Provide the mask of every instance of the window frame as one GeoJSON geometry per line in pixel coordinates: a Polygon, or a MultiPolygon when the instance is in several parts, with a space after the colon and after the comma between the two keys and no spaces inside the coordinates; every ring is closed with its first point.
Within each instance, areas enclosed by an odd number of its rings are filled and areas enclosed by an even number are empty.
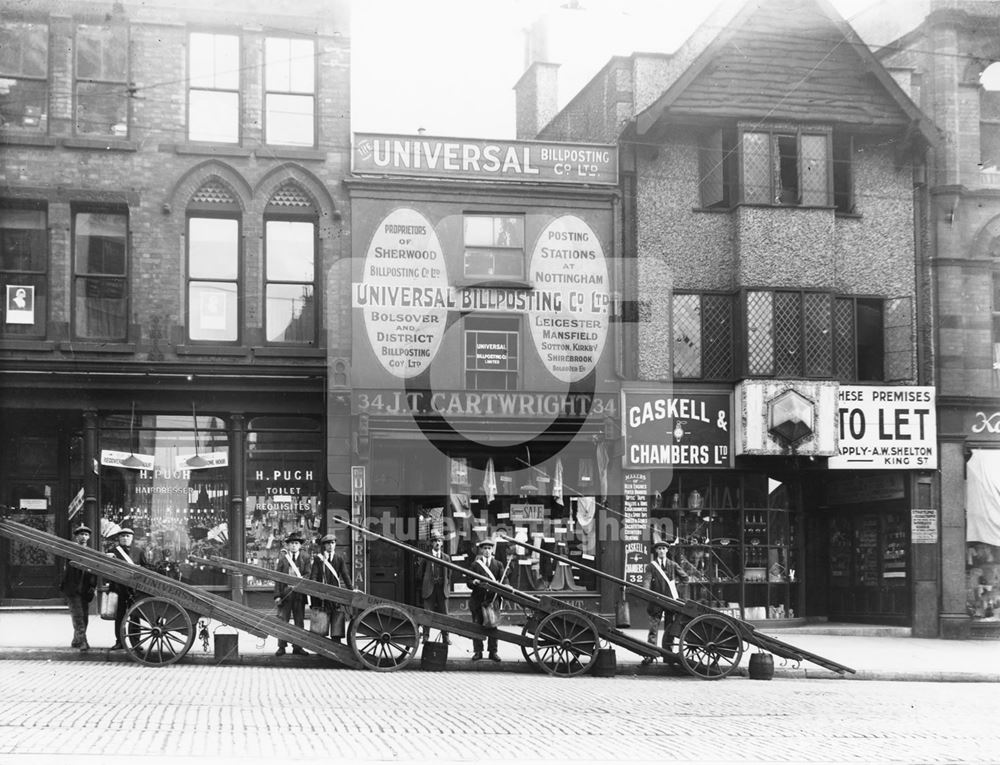
{"type": "Polygon", "coordinates": [[[263,278],[264,328],[265,342],[269,345],[300,347],[314,347],[318,345],[319,329],[319,318],[321,314],[320,293],[318,282],[320,243],[318,218],[314,213],[297,215],[296,214],[265,214],[263,222],[264,226],[264,260],[262,272],[263,278]],[[297,223],[309,223],[312,227],[312,259],[313,265],[311,282],[286,279],[271,279],[268,273],[269,255],[268,224],[284,222],[297,223]],[[268,288],[272,285],[308,285],[312,288],[313,316],[311,327],[311,339],[305,341],[287,340],[271,340],[270,335],[269,297],[268,288]]]}
{"type": "MultiPolygon", "coordinates": [[[[303,148],[316,148],[318,139],[317,84],[319,76],[317,46],[314,38],[271,34],[264,37],[263,120],[263,140],[266,145],[279,146],[293,146],[303,148]],[[287,91],[270,88],[269,79],[272,66],[281,61],[269,62],[269,42],[288,42],[291,49],[291,43],[309,43],[312,48],[311,65],[312,77],[311,90],[294,90],[290,82],[287,91]],[[272,140],[269,135],[272,122],[269,101],[271,96],[280,96],[300,98],[309,98],[311,102],[310,124],[311,140],[307,142],[272,140]]],[[[290,49],[288,58],[284,60],[290,68],[293,57],[290,49]]]]}
{"type": "MultiPolygon", "coordinates": [[[[41,268],[33,268],[35,257],[29,253],[29,268],[14,268],[5,266],[4,261],[0,258],[0,281],[6,294],[6,287],[22,284],[34,287],[33,324],[7,324],[7,308],[5,299],[2,320],[0,324],[0,338],[9,339],[38,339],[46,337],[47,329],[49,272],[51,268],[51,241],[48,217],[48,206],[42,202],[2,199],[0,203],[0,248],[7,248],[6,237],[4,233],[9,228],[3,225],[2,217],[4,213],[16,211],[36,212],[41,214],[42,220],[41,236],[42,250],[38,257],[41,262],[41,268]],[[22,331],[23,327],[32,327],[22,331]]],[[[31,228],[23,229],[9,227],[10,230],[25,231],[36,230],[31,228]]]]}
{"type": "MultiPolygon", "coordinates": [[[[28,83],[42,92],[37,126],[25,125],[26,116],[22,112],[20,124],[12,124],[5,121],[0,109],[0,129],[13,131],[26,134],[47,134],[49,127],[49,101],[50,93],[49,82],[51,46],[50,41],[50,25],[44,21],[26,20],[3,22],[0,27],[13,29],[22,28],[21,34],[11,31],[11,38],[23,42],[29,38],[28,31],[32,28],[37,28],[42,31],[45,43],[44,55],[39,56],[44,70],[40,72],[26,70],[24,62],[24,45],[18,47],[20,64],[5,70],[2,56],[0,58],[0,79],[13,80],[19,83],[28,83]]],[[[23,96],[15,97],[14,101],[28,101],[23,96]]]]}
{"type": "MultiPolygon", "coordinates": [[[[233,345],[238,346],[243,342],[245,309],[244,305],[246,284],[244,230],[242,215],[231,211],[209,211],[197,209],[188,209],[185,220],[185,289],[184,293],[185,313],[185,331],[186,341],[193,344],[233,345]],[[192,276],[192,247],[191,222],[196,219],[215,220],[230,220],[236,224],[235,243],[235,276],[231,278],[204,276],[192,276]],[[235,337],[195,337],[193,333],[194,329],[194,301],[192,297],[192,285],[196,283],[219,284],[231,284],[235,286],[234,292],[235,310],[234,323],[235,337]]],[[[223,311],[223,319],[225,322],[228,306],[223,311]]],[[[222,333],[227,330],[223,326],[222,333]]]]}
{"type": "MultiPolygon", "coordinates": [[[[85,22],[77,24],[74,30],[74,74],[73,89],[74,111],[73,129],[75,135],[86,136],[110,137],[127,139],[130,133],[131,117],[130,79],[131,69],[131,44],[130,31],[127,25],[119,23],[102,24],[85,22]],[[103,63],[97,76],[82,76],[80,63],[81,49],[81,30],[85,28],[91,28],[105,32],[113,36],[117,33],[124,34],[124,41],[115,39],[110,41],[111,47],[124,44],[124,69],[117,79],[104,70],[103,63]],[[95,85],[108,91],[108,98],[112,97],[115,89],[120,89],[120,97],[124,106],[124,132],[116,131],[116,126],[121,123],[113,123],[109,132],[81,130],[81,85],[95,85]]],[[[104,50],[102,46],[100,53],[103,62],[104,50]]]]}
{"type": "MultiPolygon", "coordinates": [[[[524,353],[522,316],[504,314],[490,315],[479,314],[465,318],[461,332],[463,381],[466,390],[510,392],[520,390],[523,384],[523,357],[524,353]],[[513,355],[514,367],[510,367],[511,354],[507,355],[507,366],[503,369],[492,370],[469,367],[470,355],[468,351],[468,345],[474,334],[503,334],[516,339],[516,349],[513,355]],[[505,387],[488,386],[480,383],[490,379],[485,375],[505,375],[505,387]]],[[[509,341],[507,347],[509,352],[509,341]]]]}
{"type": "Polygon", "coordinates": [[[522,212],[512,213],[474,211],[462,213],[462,278],[467,283],[488,284],[525,285],[527,269],[526,256],[526,216],[522,212]],[[493,230],[492,236],[494,240],[492,244],[468,244],[468,222],[478,219],[491,219],[493,230]],[[495,241],[497,236],[496,226],[501,219],[510,219],[517,222],[520,236],[520,245],[507,245],[499,244],[495,241]],[[495,273],[496,256],[498,252],[503,254],[520,253],[518,261],[520,267],[517,275],[495,273]],[[494,264],[494,273],[469,271],[469,254],[490,254],[494,264]]]}
{"type": "Polygon", "coordinates": [[[739,367],[737,335],[738,323],[736,294],[731,292],[678,290],[672,293],[670,313],[671,359],[671,372],[673,379],[680,380],[729,381],[736,377],[736,371],[739,367]],[[697,345],[698,363],[698,375],[684,375],[678,368],[678,354],[675,346],[684,339],[677,337],[678,325],[677,296],[697,297],[698,329],[698,338],[694,341],[688,340],[697,345]],[[725,341],[721,338],[714,343],[709,341],[711,333],[705,332],[708,321],[706,306],[706,298],[719,300],[729,305],[729,320],[728,333],[728,368],[723,370],[721,374],[706,375],[707,360],[725,341]]]}
{"type": "Polygon", "coordinates": [[[71,215],[71,269],[72,273],[71,294],[71,335],[76,340],[91,342],[128,342],[130,329],[131,301],[132,294],[130,275],[131,237],[131,217],[129,209],[125,206],[80,204],[72,206],[71,215]],[[113,273],[82,271],[80,267],[79,232],[79,215],[118,215],[124,218],[125,228],[122,273],[113,273]],[[111,283],[116,281],[122,283],[123,297],[123,326],[120,334],[83,334],[79,315],[80,282],[111,283]]]}
{"type": "Polygon", "coordinates": [[[855,214],[853,157],[854,153],[854,135],[825,126],[800,125],[781,123],[754,124],[740,122],[708,129],[699,138],[699,203],[702,210],[729,210],[740,205],[809,209],[833,209],[837,215],[855,214]],[[803,138],[821,137],[824,141],[825,173],[824,204],[802,203],[804,170],[803,138]],[[767,152],[766,166],[768,170],[765,195],[758,199],[748,199],[747,154],[746,136],[754,134],[766,136],[767,152]],[[782,139],[795,138],[796,199],[783,201],[776,181],[780,176],[780,147],[782,139]]]}
{"type": "Polygon", "coordinates": [[[243,134],[241,117],[243,104],[242,93],[242,67],[243,45],[242,35],[237,32],[200,29],[192,29],[188,31],[186,64],[187,70],[186,97],[186,138],[191,142],[238,146],[242,143],[243,134]],[[235,112],[233,116],[235,137],[231,140],[220,138],[195,136],[192,131],[194,124],[192,117],[192,93],[221,94],[230,94],[236,96],[235,112]],[[235,72],[236,82],[234,87],[209,87],[201,84],[195,85],[194,82],[209,78],[215,81],[221,74],[225,74],[226,70],[219,71],[214,60],[212,71],[195,75],[193,57],[195,53],[195,36],[207,36],[213,38],[213,54],[215,54],[215,44],[218,38],[233,38],[236,43],[236,65],[235,72]]]}

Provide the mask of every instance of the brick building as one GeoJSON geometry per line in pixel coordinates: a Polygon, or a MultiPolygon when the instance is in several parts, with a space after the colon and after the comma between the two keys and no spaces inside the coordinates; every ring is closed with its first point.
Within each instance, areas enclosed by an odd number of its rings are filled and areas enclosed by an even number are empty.
{"type": "Polygon", "coordinates": [[[936,453],[930,347],[922,328],[930,326],[929,275],[924,247],[927,212],[923,184],[927,151],[938,132],[849,26],[825,1],[767,0],[720,8],[672,55],[637,54],[614,58],[557,114],[551,113],[553,64],[537,61],[518,82],[519,136],[620,144],[625,273],[632,332],[626,348],[621,466],[632,492],[650,497],[644,510],[652,533],[674,541],[673,558],[690,573],[687,594],[747,619],[774,624],[811,618],[911,626],[915,635],[938,636],[939,558],[949,537],[936,537],[936,453]]]}
{"type": "MultiPolygon", "coordinates": [[[[129,526],[165,569],[202,550],[265,563],[284,533],[294,528],[325,529],[327,474],[348,471],[343,437],[335,438],[331,468],[326,459],[327,358],[332,385],[347,386],[346,351],[339,346],[341,316],[327,316],[325,295],[350,233],[341,180],[349,171],[349,21],[347,3],[263,1],[194,4],[160,0],[7,2],[0,20],[0,247],[0,280],[7,298],[0,324],[0,421],[4,422],[0,458],[0,500],[4,514],[64,536],[73,523],[129,526]]],[[[0,543],[0,597],[6,603],[54,596],[55,560],[7,541],[0,543]]],[[[185,571],[188,579],[226,591],[242,587],[242,580],[207,571],[185,571]]]]}
{"type": "Polygon", "coordinates": [[[904,89],[942,131],[927,178],[931,198],[927,248],[936,314],[936,373],[941,469],[942,591],[940,604],[942,637],[961,637],[997,631],[1000,626],[1000,417],[1000,161],[1000,92],[992,79],[1000,59],[1000,6],[989,2],[934,2],[922,6],[926,16],[916,19],[901,36],[879,48],[877,55],[904,89]]]}

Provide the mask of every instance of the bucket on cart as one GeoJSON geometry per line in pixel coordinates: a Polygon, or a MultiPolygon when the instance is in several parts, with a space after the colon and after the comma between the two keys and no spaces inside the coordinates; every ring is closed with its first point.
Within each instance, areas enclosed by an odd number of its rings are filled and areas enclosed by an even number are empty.
{"type": "Polygon", "coordinates": [[[596,677],[614,677],[616,673],[616,653],[614,649],[606,648],[597,650],[594,659],[594,666],[592,670],[592,675],[596,677]]]}
{"type": "Polygon", "coordinates": [[[101,589],[99,593],[98,609],[101,620],[115,620],[118,606],[118,593],[107,589],[101,589]]]}
{"type": "Polygon", "coordinates": [[[238,661],[239,657],[238,642],[239,635],[236,631],[219,633],[218,628],[213,632],[214,644],[214,657],[216,661],[220,663],[228,661],[238,661]]]}
{"type": "Polygon", "coordinates": [[[448,645],[443,642],[424,642],[421,657],[421,669],[425,671],[443,671],[446,665],[448,654],[448,645]]]}

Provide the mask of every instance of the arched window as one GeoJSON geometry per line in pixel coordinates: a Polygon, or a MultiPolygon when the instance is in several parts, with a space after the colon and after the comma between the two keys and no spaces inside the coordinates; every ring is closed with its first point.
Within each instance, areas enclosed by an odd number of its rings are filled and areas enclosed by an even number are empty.
{"type": "Polygon", "coordinates": [[[191,199],[187,209],[187,336],[191,341],[235,342],[239,340],[239,310],[242,274],[240,209],[230,189],[218,179],[210,179],[203,184],[191,199]]]}
{"type": "Polygon", "coordinates": [[[315,346],[318,332],[318,318],[316,281],[317,265],[317,209],[311,198],[296,184],[286,183],[277,189],[270,199],[265,210],[265,319],[266,339],[268,343],[315,346]]]}

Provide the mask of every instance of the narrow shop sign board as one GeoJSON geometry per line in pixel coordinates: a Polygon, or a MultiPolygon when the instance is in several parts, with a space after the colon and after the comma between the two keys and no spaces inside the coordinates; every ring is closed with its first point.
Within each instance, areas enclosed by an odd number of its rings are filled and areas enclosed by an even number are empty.
{"type": "Polygon", "coordinates": [[[621,537],[624,543],[624,579],[631,584],[642,585],[648,554],[646,539],[649,522],[649,475],[645,472],[626,472],[623,477],[624,501],[621,537]]]}
{"type": "Polygon", "coordinates": [[[912,469],[929,470],[936,469],[938,464],[935,390],[933,386],[859,386],[843,385],[839,387],[837,419],[839,454],[829,457],[828,468],[833,469],[912,469]]]}
{"type": "MultiPolygon", "coordinates": [[[[366,478],[365,466],[353,465],[351,469],[352,497],[351,502],[351,522],[356,526],[361,526],[365,520],[366,478]]],[[[350,529],[352,554],[352,576],[355,588],[363,592],[367,592],[365,551],[366,541],[363,533],[356,528],[350,529]]]]}

